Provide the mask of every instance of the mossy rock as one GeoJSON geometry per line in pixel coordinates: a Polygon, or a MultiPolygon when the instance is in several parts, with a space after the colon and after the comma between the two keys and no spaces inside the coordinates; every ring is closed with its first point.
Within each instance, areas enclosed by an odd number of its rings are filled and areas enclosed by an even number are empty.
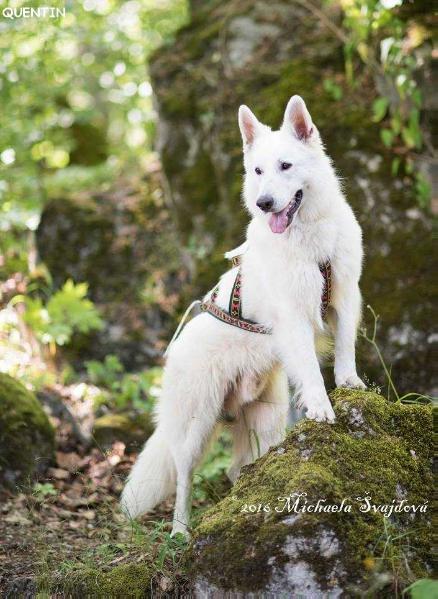
{"type": "Polygon", "coordinates": [[[126,444],[127,450],[139,450],[152,433],[154,429],[154,425],[151,417],[149,413],[136,414],[128,413],[120,413],[118,414],[107,414],[96,419],[94,424],[93,433],[93,438],[98,447],[104,449],[108,449],[114,441],[121,441],[126,444]]]}
{"type": "Polygon", "coordinates": [[[74,599],[82,599],[86,598],[99,599],[143,599],[151,596],[151,581],[154,571],[149,562],[137,564],[123,564],[106,571],[88,566],[81,566],[69,569],[61,575],[56,575],[49,581],[44,580],[40,581],[40,587],[45,588],[49,586],[51,593],[61,593],[63,597],[70,597],[74,599]]]}
{"type": "Polygon", "coordinates": [[[153,173],[139,181],[133,181],[131,185],[90,197],[68,197],[53,199],[46,203],[35,235],[39,256],[49,270],[54,287],[58,289],[70,278],[76,283],[87,282],[89,296],[97,305],[107,325],[103,330],[87,335],[75,335],[67,348],[62,348],[63,356],[78,368],[89,359],[104,360],[107,354],[116,354],[127,370],[139,370],[152,363],[159,354],[157,350],[157,338],[162,335],[168,339],[174,329],[178,308],[178,293],[187,271],[182,268],[176,234],[167,209],[163,204],[159,173],[153,173]]]}
{"type": "Polygon", "coordinates": [[[49,269],[55,287],[60,288],[68,278],[78,282],[86,281],[89,286],[89,295],[93,301],[104,304],[114,301],[131,301],[137,299],[147,276],[156,264],[153,253],[155,242],[153,224],[149,220],[158,209],[151,196],[157,191],[155,180],[138,186],[88,197],[68,197],[49,200],[44,207],[36,234],[37,245],[39,256],[49,269]]]}
{"type": "MultiPolygon", "coordinates": [[[[430,393],[438,384],[432,369],[430,323],[433,319],[433,241],[430,222],[419,208],[414,187],[406,177],[391,175],[392,153],[384,148],[379,134],[384,125],[372,123],[372,102],[380,93],[365,69],[357,69],[356,85],[350,85],[346,79],[342,44],[325,23],[300,1],[280,0],[273,3],[253,2],[246,0],[211,0],[207,2],[191,2],[192,14],[190,23],[179,31],[170,45],[161,49],[153,56],[150,69],[159,113],[159,145],[169,197],[187,253],[191,260],[192,286],[182,290],[188,302],[210,289],[227,266],[222,253],[242,243],[247,218],[240,201],[243,168],[237,114],[239,103],[248,104],[261,120],[275,129],[280,125],[286,103],[292,94],[301,94],[304,98],[344,184],[348,197],[364,230],[365,260],[362,287],[365,304],[370,304],[380,316],[378,341],[401,391],[430,393]],[[335,99],[325,83],[327,79],[339,85],[342,97],[335,99]]],[[[374,351],[365,342],[359,347],[360,371],[380,385],[385,384],[380,363],[374,351]]],[[[331,22],[342,28],[342,16],[337,3],[316,2],[331,22]]],[[[428,171],[427,160],[420,169],[428,171]]],[[[421,120],[428,127],[430,117],[421,120]]]]}
{"type": "Polygon", "coordinates": [[[227,497],[206,512],[196,528],[187,561],[199,597],[228,592],[255,593],[250,597],[275,596],[326,597],[354,596],[373,590],[381,596],[393,596],[394,584],[407,586],[413,577],[426,577],[430,567],[431,524],[429,512],[393,513],[388,519],[380,512],[361,512],[359,498],[370,497],[370,503],[378,505],[395,505],[404,500],[403,505],[426,505],[432,496],[431,453],[432,413],[431,406],[392,404],[376,393],[339,389],[332,393],[337,419],[334,425],[305,420],[295,426],[282,444],[245,469],[227,497]],[[312,513],[293,509],[294,493],[307,493],[298,501],[314,505],[320,499],[323,505],[351,505],[351,511],[312,513]],[[291,510],[285,501],[290,498],[291,510]]]}
{"type": "Polygon", "coordinates": [[[42,407],[33,393],[29,391],[19,382],[8,375],[0,373],[0,484],[12,489],[16,489],[17,485],[26,485],[35,477],[42,473],[54,457],[54,431],[42,407]]]}
{"type": "Polygon", "coordinates": [[[101,212],[94,201],[78,201],[70,199],[56,199],[47,203],[43,211],[36,237],[39,254],[48,267],[56,287],[61,287],[68,278],[78,282],[88,281],[91,298],[96,301],[102,298],[102,293],[108,296],[112,294],[117,281],[108,277],[110,267],[114,268],[114,264],[110,253],[112,240],[114,236],[114,226],[110,218],[101,212]]]}

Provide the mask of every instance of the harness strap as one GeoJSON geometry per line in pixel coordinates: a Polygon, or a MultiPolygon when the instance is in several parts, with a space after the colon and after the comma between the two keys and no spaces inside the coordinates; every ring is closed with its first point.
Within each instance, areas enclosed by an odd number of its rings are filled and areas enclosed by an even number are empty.
{"type": "Polygon", "coordinates": [[[319,268],[324,280],[322,293],[321,300],[321,314],[323,319],[326,317],[328,308],[330,304],[331,300],[332,284],[332,269],[330,261],[326,261],[325,263],[319,265],[319,268]]]}
{"type": "MultiPolygon", "coordinates": [[[[251,320],[243,318],[242,313],[241,286],[241,281],[242,277],[240,268],[239,267],[231,292],[229,303],[229,311],[222,310],[216,303],[219,290],[219,285],[214,288],[209,300],[201,303],[201,310],[209,313],[216,318],[226,323],[249,332],[253,332],[261,334],[271,334],[272,332],[269,327],[256,323],[251,320]]],[[[321,298],[321,315],[324,320],[331,300],[331,290],[332,270],[330,261],[327,261],[319,265],[319,269],[323,277],[323,288],[321,298]]],[[[236,266],[240,265],[240,256],[235,256],[232,263],[236,266]]]]}
{"type": "Polygon", "coordinates": [[[229,314],[234,318],[242,318],[241,292],[241,272],[239,268],[236,276],[230,296],[229,307],[229,314]]]}
{"type": "Polygon", "coordinates": [[[272,329],[248,319],[243,318],[242,313],[241,288],[241,272],[239,268],[235,279],[230,297],[229,308],[229,313],[221,309],[216,303],[219,287],[218,285],[212,292],[209,301],[206,301],[201,304],[201,310],[207,312],[219,320],[246,331],[262,334],[270,334],[272,329]]]}

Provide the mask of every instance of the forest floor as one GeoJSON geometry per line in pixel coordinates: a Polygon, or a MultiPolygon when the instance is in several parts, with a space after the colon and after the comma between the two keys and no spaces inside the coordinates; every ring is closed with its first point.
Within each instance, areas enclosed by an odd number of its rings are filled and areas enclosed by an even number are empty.
{"type": "Polygon", "coordinates": [[[4,495],[1,507],[0,534],[0,592],[9,595],[36,591],[36,578],[43,575],[47,569],[76,559],[88,553],[92,555],[103,542],[118,543],[126,533],[125,527],[114,527],[120,517],[116,512],[118,494],[122,485],[120,476],[128,470],[133,460],[131,456],[125,455],[123,443],[115,443],[112,451],[105,455],[95,448],[85,455],[82,451],[57,452],[57,465],[48,471],[47,478],[33,486],[30,491],[13,496],[4,495]]]}
{"type": "MultiPolygon", "coordinates": [[[[44,479],[15,495],[5,492],[0,497],[0,596],[7,598],[63,596],[63,580],[82,567],[90,567],[105,572],[125,563],[136,564],[146,563],[153,564],[154,575],[151,584],[158,595],[170,592],[177,585],[181,589],[181,574],[179,562],[185,542],[170,537],[172,501],[168,501],[138,522],[128,522],[121,513],[118,504],[123,482],[137,455],[127,453],[124,443],[115,440],[111,449],[105,452],[95,447],[86,449],[75,441],[69,433],[69,425],[63,423],[57,429],[56,465],[49,469],[44,479]],[[59,592],[52,593],[57,586],[59,580],[59,592]]],[[[195,484],[194,515],[200,514],[223,494],[229,486],[224,476],[224,445],[221,441],[211,455],[204,474],[200,474],[195,484]]]]}

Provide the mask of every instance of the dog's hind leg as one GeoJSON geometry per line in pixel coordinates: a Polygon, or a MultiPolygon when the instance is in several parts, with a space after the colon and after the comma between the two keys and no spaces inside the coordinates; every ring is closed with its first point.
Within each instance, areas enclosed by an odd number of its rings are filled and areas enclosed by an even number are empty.
{"type": "Polygon", "coordinates": [[[193,469],[195,465],[194,455],[186,454],[181,452],[176,461],[177,479],[176,496],[173,517],[173,523],[171,535],[173,536],[178,533],[181,533],[188,538],[188,528],[190,520],[191,507],[192,485],[193,469]]]}
{"type": "Polygon", "coordinates": [[[220,376],[215,379],[214,371],[207,372],[192,385],[189,396],[181,397],[178,412],[173,410],[173,423],[178,422],[178,415],[180,426],[169,427],[169,445],[176,471],[176,495],[174,511],[172,534],[181,533],[188,537],[187,529],[190,521],[192,481],[194,469],[201,459],[216,426],[223,405],[224,391],[220,376]],[[214,379],[216,384],[211,384],[214,379]]]}
{"type": "Polygon", "coordinates": [[[275,367],[269,375],[269,377],[260,394],[255,400],[242,406],[237,415],[236,421],[231,428],[233,439],[233,462],[228,474],[229,478],[233,482],[237,479],[240,473],[241,467],[252,462],[265,453],[272,446],[281,442],[285,435],[289,403],[288,383],[286,373],[279,367],[275,367]]]}
{"type": "Polygon", "coordinates": [[[219,411],[215,416],[210,412],[206,413],[194,418],[183,444],[181,445],[173,445],[172,452],[177,474],[176,495],[173,519],[172,536],[179,532],[188,537],[187,529],[190,521],[192,488],[193,474],[194,469],[201,459],[211,437],[219,415],[219,411]]]}

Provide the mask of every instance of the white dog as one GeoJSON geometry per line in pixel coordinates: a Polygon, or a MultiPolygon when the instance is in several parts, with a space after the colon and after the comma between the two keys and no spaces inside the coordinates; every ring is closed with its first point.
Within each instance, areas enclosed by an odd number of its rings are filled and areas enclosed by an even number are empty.
{"type": "MultiPolygon", "coordinates": [[[[248,464],[284,438],[288,404],[288,378],[294,388],[297,401],[311,420],[334,422],[335,415],[326,392],[319,365],[316,346],[326,330],[320,309],[324,282],[319,265],[330,262],[332,272],[330,306],[327,313],[328,325],[335,335],[335,378],[337,386],[366,387],[356,373],[355,340],[361,309],[361,298],[358,284],[361,272],[362,254],[361,230],[351,209],[345,199],[330,159],[325,153],[319,134],[301,97],[293,96],[288,103],[280,130],[274,131],[260,123],[247,106],[239,108],[239,124],[243,139],[245,174],[243,198],[251,217],[240,265],[242,322],[254,321],[265,326],[265,331],[246,330],[222,321],[206,311],[192,319],[170,348],[164,372],[162,393],[157,410],[157,428],[140,454],[123,491],[122,508],[131,518],[150,510],[177,489],[172,533],[187,533],[190,511],[192,474],[221,416],[226,413],[231,421],[235,455],[229,478],[236,479],[243,464],[248,464]]],[[[223,274],[217,289],[206,296],[207,307],[214,304],[219,315],[231,312],[230,298],[239,266],[223,274]]]]}

